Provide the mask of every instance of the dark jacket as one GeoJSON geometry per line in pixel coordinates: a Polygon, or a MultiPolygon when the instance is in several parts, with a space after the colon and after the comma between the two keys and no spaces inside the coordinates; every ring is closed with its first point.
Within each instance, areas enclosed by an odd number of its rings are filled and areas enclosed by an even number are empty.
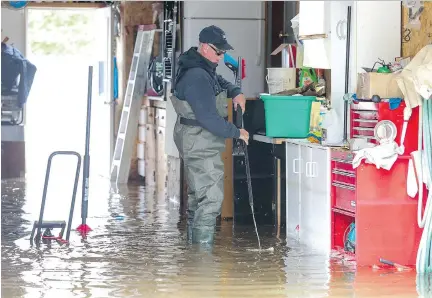
{"type": "Polygon", "coordinates": [[[2,42],[1,55],[1,73],[2,95],[9,95],[15,93],[18,88],[18,101],[21,108],[26,102],[33,83],[33,81],[37,68],[31,63],[15,48],[2,42]],[[19,83],[17,87],[17,79],[19,75],[19,83]]]}
{"type": "Polygon", "coordinates": [[[217,111],[216,104],[216,96],[223,91],[226,90],[229,98],[234,98],[241,93],[240,88],[229,82],[216,73],[217,64],[213,63],[198,53],[196,47],[192,47],[180,56],[178,63],[177,74],[175,79],[174,94],[179,100],[186,100],[193,110],[196,119],[202,127],[206,129],[215,135],[226,138],[239,138],[240,132],[237,127],[220,116],[217,111]]]}

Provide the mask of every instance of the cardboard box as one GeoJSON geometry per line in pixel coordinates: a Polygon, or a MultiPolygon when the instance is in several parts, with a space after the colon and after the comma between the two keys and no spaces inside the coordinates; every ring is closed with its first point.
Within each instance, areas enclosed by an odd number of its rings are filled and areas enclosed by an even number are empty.
{"type": "Polygon", "coordinates": [[[382,73],[370,72],[368,73],[360,73],[358,74],[356,95],[358,99],[371,99],[373,95],[377,95],[384,99],[389,98],[403,98],[403,94],[399,88],[396,80],[397,74],[391,73],[382,73]]]}

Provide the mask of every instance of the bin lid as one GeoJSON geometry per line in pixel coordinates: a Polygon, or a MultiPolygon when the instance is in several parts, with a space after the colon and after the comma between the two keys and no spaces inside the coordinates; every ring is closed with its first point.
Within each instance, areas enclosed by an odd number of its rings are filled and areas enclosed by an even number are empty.
{"type": "Polygon", "coordinates": [[[299,100],[312,101],[316,101],[316,96],[310,96],[294,95],[290,96],[284,95],[274,95],[264,94],[260,94],[260,97],[263,101],[268,100],[299,100]]]}

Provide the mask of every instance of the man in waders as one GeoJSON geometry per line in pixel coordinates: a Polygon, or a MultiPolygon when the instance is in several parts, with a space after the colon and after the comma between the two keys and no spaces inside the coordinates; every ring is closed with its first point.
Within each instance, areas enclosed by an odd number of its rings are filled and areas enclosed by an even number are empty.
{"type": "Polygon", "coordinates": [[[178,68],[174,84],[174,91],[171,99],[175,110],[178,116],[174,130],[174,141],[184,162],[188,189],[188,221],[187,226],[188,240],[194,243],[213,243],[216,219],[220,213],[224,195],[224,168],[221,154],[225,149],[225,138],[239,138],[248,143],[249,135],[246,130],[238,128],[228,121],[227,98],[232,98],[235,110],[239,104],[244,112],[246,99],[240,89],[216,73],[216,67],[226,51],[234,48],[228,44],[223,30],[215,26],[210,26],[203,29],[199,35],[199,46],[191,48],[179,57],[178,68]]]}

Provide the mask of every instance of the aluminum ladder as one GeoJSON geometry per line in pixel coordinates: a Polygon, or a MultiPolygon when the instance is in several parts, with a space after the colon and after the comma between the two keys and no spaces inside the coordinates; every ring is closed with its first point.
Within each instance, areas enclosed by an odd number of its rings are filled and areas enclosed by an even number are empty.
{"type": "Polygon", "coordinates": [[[145,93],[147,84],[147,73],[151,56],[155,31],[153,30],[143,31],[145,30],[138,30],[131,65],[124,101],[114,152],[111,168],[111,181],[120,184],[124,184],[128,182],[129,175],[133,150],[137,136],[139,114],[142,103],[142,99],[145,93]]]}

